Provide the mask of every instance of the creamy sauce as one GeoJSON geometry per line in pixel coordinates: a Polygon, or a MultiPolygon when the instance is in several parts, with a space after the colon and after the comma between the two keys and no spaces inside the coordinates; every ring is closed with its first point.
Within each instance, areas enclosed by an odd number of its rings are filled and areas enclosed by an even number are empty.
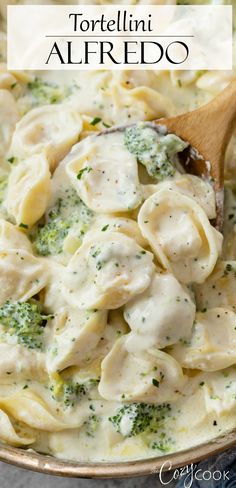
{"type": "Polygon", "coordinates": [[[236,254],[235,243],[236,221],[236,144],[234,135],[226,153],[226,197],[224,238],[209,222],[215,218],[215,196],[210,184],[192,176],[182,174],[177,155],[187,144],[174,136],[157,135],[147,122],[159,117],[177,114],[201,106],[222,90],[234,76],[234,72],[189,72],[130,71],[7,73],[6,68],[6,6],[8,2],[0,0],[2,34],[0,38],[0,377],[0,441],[14,446],[27,447],[62,458],[93,461],[139,459],[177,451],[207,441],[236,426],[236,254]],[[136,123],[135,131],[107,132],[100,136],[96,133],[112,126],[136,123]]]}

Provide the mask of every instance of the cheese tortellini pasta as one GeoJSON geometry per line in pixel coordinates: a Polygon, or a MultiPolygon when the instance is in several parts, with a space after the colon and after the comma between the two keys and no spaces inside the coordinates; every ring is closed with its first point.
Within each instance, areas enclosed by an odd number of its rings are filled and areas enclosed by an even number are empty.
{"type": "Polygon", "coordinates": [[[195,285],[195,293],[198,309],[201,310],[208,308],[218,307],[216,306],[226,307],[236,312],[236,261],[226,261],[222,260],[224,261],[219,261],[215,267],[213,272],[203,284],[199,285],[195,285]]]}
{"type": "Polygon", "coordinates": [[[155,273],[150,286],[142,295],[134,298],[125,305],[125,318],[131,329],[131,332],[127,341],[127,348],[132,351],[139,350],[145,350],[151,347],[163,348],[171,344],[177,343],[179,339],[186,339],[190,337],[193,324],[195,317],[195,305],[187,289],[182,286],[173,275],[167,273],[163,274],[155,273]]]}
{"type": "Polygon", "coordinates": [[[142,232],[144,236],[149,242],[161,265],[176,276],[178,280],[184,283],[189,283],[193,282],[200,283],[204,282],[213,270],[221,250],[222,236],[215,228],[211,226],[205,213],[200,206],[192,199],[184,195],[171,190],[160,190],[155,193],[145,201],[139,213],[138,221],[142,232]]]}
{"type": "Polygon", "coordinates": [[[107,213],[124,212],[135,208],[141,203],[142,197],[141,190],[138,178],[138,168],[136,158],[125,148],[122,133],[116,132],[114,133],[105,135],[88,137],[76,146],[71,153],[68,159],[67,170],[73,184],[77,190],[81,198],[88,207],[96,212],[107,213]]]}
{"type": "MultiPolygon", "coordinates": [[[[136,221],[130,218],[120,217],[115,216],[117,215],[106,214],[108,215],[97,215],[94,221],[94,224],[91,229],[91,237],[95,227],[98,231],[105,232],[110,231],[115,232],[119,232],[126,235],[128,237],[132,238],[136,241],[138,245],[144,248],[148,247],[148,243],[143,236],[138,225],[136,221]]],[[[86,236],[86,239],[89,238],[89,231],[86,236]]]]}
{"type": "Polygon", "coordinates": [[[230,368],[224,372],[226,373],[220,375],[216,373],[212,373],[210,377],[209,372],[204,378],[204,383],[203,387],[205,398],[205,402],[206,408],[209,413],[214,413],[218,419],[223,415],[230,415],[230,412],[234,412],[236,401],[236,386],[235,369],[230,368]]]}
{"type": "Polygon", "coordinates": [[[51,169],[53,170],[58,163],[67,153],[73,144],[77,142],[82,128],[82,122],[80,116],[70,106],[66,106],[55,105],[53,108],[51,105],[34,109],[26,114],[18,123],[12,139],[11,153],[18,158],[25,158],[40,153],[44,153],[49,163],[51,169]]]}
{"type": "Polygon", "coordinates": [[[0,105],[1,109],[0,114],[0,122],[1,126],[0,135],[0,160],[1,166],[6,166],[6,162],[4,160],[5,155],[9,149],[10,144],[12,136],[14,132],[16,124],[19,118],[19,115],[17,105],[13,96],[9,91],[4,89],[0,89],[0,105]]]}
{"type": "Polygon", "coordinates": [[[175,391],[174,395],[178,395],[178,390],[181,389],[184,383],[184,376],[181,368],[177,362],[169,355],[156,349],[149,349],[141,354],[128,351],[126,343],[128,336],[125,335],[116,342],[110,352],[102,362],[102,372],[99,390],[101,396],[108,400],[129,401],[136,401],[150,403],[161,403],[170,401],[173,395],[173,387],[175,391]]]}
{"type": "Polygon", "coordinates": [[[35,155],[25,160],[13,168],[9,178],[6,202],[8,212],[15,220],[18,225],[23,224],[26,226],[31,226],[41,218],[46,210],[50,194],[50,174],[47,161],[43,155],[35,155]]]}
{"type": "Polygon", "coordinates": [[[133,296],[143,292],[149,286],[154,269],[153,258],[152,254],[142,248],[132,239],[121,233],[111,232],[107,234],[101,232],[94,234],[92,240],[85,240],[83,244],[73,256],[67,266],[63,275],[63,286],[65,295],[68,302],[71,306],[76,306],[82,309],[89,309],[93,308],[104,309],[109,309],[118,308],[123,305],[133,296]]]}
{"type": "MultiPolygon", "coordinates": [[[[9,381],[9,374],[11,377],[11,379],[18,380],[22,380],[33,379],[36,377],[40,380],[45,380],[47,377],[45,359],[44,355],[41,352],[31,351],[19,345],[14,345],[9,343],[1,342],[0,345],[0,380],[3,381],[4,380],[9,381]]],[[[1,323],[0,325],[0,337],[1,335],[1,323]]]]}
{"type": "Polygon", "coordinates": [[[1,440],[2,440],[8,444],[9,444],[16,447],[20,447],[26,446],[32,444],[35,440],[36,439],[32,436],[23,436],[17,433],[12,424],[10,420],[8,415],[2,410],[0,410],[0,420],[1,440]]]}
{"type": "Polygon", "coordinates": [[[48,279],[48,270],[44,263],[24,249],[5,249],[0,251],[0,304],[2,304],[8,300],[20,300],[24,301],[34,296],[35,295],[46,286],[48,279]]]}
{"type": "Polygon", "coordinates": [[[216,307],[196,314],[196,318],[191,339],[187,342],[182,340],[180,344],[176,344],[172,349],[172,354],[184,368],[188,368],[199,369],[205,371],[214,371],[221,370],[235,364],[236,358],[236,328],[235,324],[236,318],[236,314],[230,310],[220,307],[216,307]]]}
{"type": "Polygon", "coordinates": [[[143,185],[144,195],[147,197],[160,190],[170,190],[182,193],[187,196],[194,199],[203,209],[207,215],[208,219],[214,219],[216,216],[216,207],[215,196],[213,188],[211,184],[207,181],[202,180],[194,175],[187,174],[183,175],[179,175],[175,178],[171,180],[161,182],[156,185],[143,185]]]}
{"type": "Polygon", "coordinates": [[[14,225],[0,218],[0,250],[9,249],[23,249],[27,251],[32,252],[32,247],[30,242],[23,230],[23,229],[18,228],[14,225]]]}
{"type": "Polygon", "coordinates": [[[55,372],[73,366],[78,366],[90,360],[91,355],[98,344],[106,325],[107,315],[106,311],[86,311],[72,310],[68,313],[67,309],[63,309],[55,318],[55,322],[54,326],[55,334],[47,355],[47,367],[49,372],[55,372]],[[57,353],[55,356],[55,349],[57,353]]]}
{"type": "Polygon", "coordinates": [[[69,426],[65,425],[62,420],[58,419],[48,410],[47,406],[42,399],[37,395],[29,390],[24,392],[17,393],[9,397],[0,398],[0,407],[4,410],[9,414],[18,420],[24,423],[31,428],[50,432],[59,431],[64,429],[69,426]]]}

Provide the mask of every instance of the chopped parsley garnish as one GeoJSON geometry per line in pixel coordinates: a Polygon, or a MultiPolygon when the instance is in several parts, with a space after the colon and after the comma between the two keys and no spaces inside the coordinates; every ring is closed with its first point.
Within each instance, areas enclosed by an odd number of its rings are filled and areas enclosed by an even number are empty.
{"type": "Polygon", "coordinates": [[[23,223],[20,223],[19,226],[21,228],[28,229],[28,225],[23,223]]]}
{"type": "Polygon", "coordinates": [[[82,178],[83,174],[87,172],[88,173],[92,171],[92,168],[87,166],[87,167],[81,169],[77,175],[77,179],[80,180],[82,178]]]}
{"type": "Polygon", "coordinates": [[[13,164],[17,162],[17,158],[14,156],[11,157],[6,160],[11,164],[13,164]]]}
{"type": "Polygon", "coordinates": [[[224,277],[228,275],[232,270],[233,272],[233,266],[229,263],[227,263],[224,269],[223,275],[224,277]]]}
{"type": "Polygon", "coordinates": [[[106,231],[109,227],[109,224],[105,225],[101,230],[102,232],[106,231]]]}
{"type": "Polygon", "coordinates": [[[99,117],[95,117],[90,123],[90,125],[95,126],[103,120],[99,117]]]}

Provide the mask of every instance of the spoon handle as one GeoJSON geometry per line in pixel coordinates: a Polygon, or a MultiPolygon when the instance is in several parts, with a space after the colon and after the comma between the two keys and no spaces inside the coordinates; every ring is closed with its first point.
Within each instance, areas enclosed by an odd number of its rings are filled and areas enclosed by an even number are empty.
{"type": "Polygon", "coordinates": [[[217,96],[209,103],[194,111],[178,116],[167,119],[160,119],[155,122],[158,124],[162,124],[166,126],[169,132],[173,132],[184,140],[188,141],[193,148],[197,148],[198,152],[205,160],[210,162],[210,172],[215,182],[215,189],[219,190],[223,188],[224,176],[224,159],[226,147],[232,134],[236,118],[236,80],[234,80],[217,96]]]}

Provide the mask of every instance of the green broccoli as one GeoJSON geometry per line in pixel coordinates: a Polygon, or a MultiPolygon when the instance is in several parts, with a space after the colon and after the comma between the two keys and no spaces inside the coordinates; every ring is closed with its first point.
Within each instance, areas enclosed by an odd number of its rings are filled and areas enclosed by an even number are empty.
{"type": "Polygon", "coordinates": [[[65,407],[74,406],[77,401],[83,396],[86,395],[86,389],[84,384],[74,383],[70,382],[72,383],[68,383],[63,386],[63,399],[64,405],[65,407]]]}
{"type": "Polygon", "coordinates": [[[138,435],[144,432],[147,433],[156,433],[162,424],[164,419],[166,415],[171,409],[169,404],[165,404],[157,405],[141,403],[134,403],[132,404],[126,404],[119,409],[115,415],[109,418],[109,420],[113,425],[116,431],[123,435],[125,437],[129,437],[138,435]]]}
{"type": "Polygon", "coordinates": [[[167,453],[173,450],[173,444],[174,442],[172,438],[167,436],[165,432],[161,432],[158,436],[158,440],[155,441],[150,444],[150,448],[153,449],[161,451],[163,453],[167,453]]]}
{"type": "Polygon", "coordinates": [[[82,397],[88,394],[92,389],[98,385],[100,379],[90,379],[82,383],[72,381],[64,382],[59,383],[59,387],[56,383],[50,386],[50,389],[53,394],[54,399],[63,403],[65,408],[71,407],[75,406],[76,403],[80,401],[82,397]]]}
{"type": "Polygon", "coordinates": [[[62,253],[63,249],[63,243],[69,232],[74,227],[76,236],[80,241],[88,228],[93,215],[93,214],[85,205],[74,190],[70,188],[71,189],[66,190],[63,197],[59,197],[54,206],[50,210],[48,214],[48,221],[45,225],[41,224],[31,233],[30,237],[34,244],[35,251],[40,255],[46,256],[49,255],[56,255],[62,253]]]}
{"type": "Polygon", "coordinates": [[[93,414],[94,415],[90,415],[87,420],[84,424],[86,435],[89,437],[94,437],[97,430],[99,426],[101,419],[97,415],[93,414]]]}
{"type": "Polygon", "coordinates": [[[0,308],[0,323],[3,328],[4,332],[11,336],[15,336],[17,340],[17,343],[30,349],[42,350],[43,342],[42,338],[47,320],[53,317],[51,316],[46,316],[41,313],[40,305],[35,301],[19,302],[10,302],[8,299],[0,308]]]}
{"type": "Polygon", "coordinates": [[[28,83],[27,87],[34,100],[34,105],[55,104],[60,103],[66,98],[70,96],[76,88],[80,88],[75,84],[68,86],[60,86],[55,83],[50,83],[45,81],[38,77],[37,76],[34,80],[28,83]]]}
{"type": "Polygon", "coordinates": [[[64,240],[68,234],[70,227],[70,223],[58,218],[57,220],[51,222],[41,227],[39,227],[34,240],[34,247],[36,251],[40,255],[45,256],[50,255],[54,255],[58,254],[62,252],[63,244],[64,240]]]}
{"type": "Polygon", "coordinates": [[[160,180],[165,179],[163,178],[174,176],[175,172],[174,162],[174,158],[177,153],[183,151],[187,146],[187,144],[174,134],[163,135],[159,134],[156,130],[148,126],[144,122],[130,127],[125,130],[124,137],[125,145],[130,152],[136,156],[139,162],[145,166],[148,173],[151,177],[160,180]]]}

